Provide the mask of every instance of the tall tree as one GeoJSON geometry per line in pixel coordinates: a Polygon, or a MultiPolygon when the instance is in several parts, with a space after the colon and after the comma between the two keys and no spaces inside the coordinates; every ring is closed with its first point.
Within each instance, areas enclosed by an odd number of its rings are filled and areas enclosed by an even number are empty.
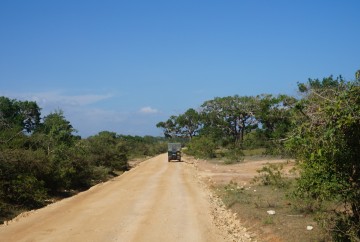
{"type": "Polygon", "coordinates": [[[75,137],[73,133],[77,132],[76,131],[68,120],[66,120],[62,110],[58,110],[51,113],[45,117],[43,123],[39,127],[36,134],[38,134],[42,144],[46,146],[45,148],[48,154],[52,153],[54,149],[62,147],[68,147],[74,144],[75,137]]]}
{"type": "Polygon", "coordinates": [[[258,104],[258,108],[256,112],[256,119],[261,123],[261,127],[264,131],[267,138],[273,140],[280,140],[286,138],[288,133],[292,127],[293,111],[297,100],[293,97],[286,95],[282,95],[274,96],[270,94],[263,94],[258,96],[259,101],[258,104]]]}
{"type": "Polygon", "coordinates": [[[190,108],[183,114],[179,115],[176,119],[176,123],[179,127],[180,131],[185,137],[189,137],[191,140],[197,133],[198,135],[199,130],[201,127],[201,117],[199,113],[195,110],[191,108],[190,108]]]}
{"type": "Polygon", "coordinates": [[[204,119],[204,125],[216,128],[222,131],[225,135],[231,136],[237,145],[241,145],[243,141],[245,132],[257,127],[257,121],[254,114],[257,108],[257,99],[253,97],[249,96],[242,96],[234,95],[236,96],[221,97],[223,98],[218,97],[212,100],[206,101],[202,106],[202,112],[204,119]]]}
{"type": "Polygon", "coordinates": [[[173,115],[167,121],[163,122],[163,121],[156,124],[156,127],[159,128],[163,129],[164,135],[165,137],[169,138],[173,138],[178,136],[181,134],[180,129],[177,122],[177,116],[173,115]]]}

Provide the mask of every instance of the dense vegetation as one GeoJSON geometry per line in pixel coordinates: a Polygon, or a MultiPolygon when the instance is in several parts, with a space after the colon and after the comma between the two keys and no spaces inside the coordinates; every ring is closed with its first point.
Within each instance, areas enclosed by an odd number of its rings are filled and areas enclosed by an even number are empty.
{"type": "Polygon", "coordinates": [[[283,142],[292,128],[293,123],[294,109],[297,100],[293,97],[286,95],[281,95],[275,96],[268,94],[264,94],[253,97],[249,96],[240,97],[239,95],[224,97],[217,97],[212,100],[205,101],[198,111],[191,108],[184,113],[177,116],[172,116],[166,121],[157,123],[157,127],[162,128],[166,137],[181,137],[188,138],[189,142],[187,145],[189,153],[196,156],[212,158],[218,156],[224,156],[235,161],[241,160],[243,149],[266,148],[268,153],[286,155],[283,142]],[[222,152],[217,152],[220,147],[222,152]]]}
{"type": "Polygon", "coordinates": [[[360,235],[360,79],[353,82],[346,82],[341,77],[337,79],[326,78],[321,81],[317,80],[311,80],[306,84],[299,84],[299,89],[305,96],[298,102],[298,110],[302,114],[297,120],[297,125],[288,144],[290,148],[297,156],[300,161],[301,175],[297,182],[296,195],[306,201],[319,211],[325,201],[333,201],[339,206],[331,212],[318,219],[326,229],[331,232],[336,241],[360,241],[360,235]]]}
{"type": "Polygon", "coordinates": [[[307,83],[298,83],[300,96],[296,98],[285,95],[274,96],[269,94],[254,96],[241,96],[218,97],[204,102],[198,110],[190,109],[183,114],[172,116],[166,121],[157,123],[157,127],[162,128],[166,137],[184,137],[188,139],[187,150],[190,154],[200,157],[212,158],[225,156],[225,163],[241,161],[245,149],[265,148],[267,154],[283,155],[297,159],[299,176],[291,193],[296,198],[307,204],[308,212],[317,213],[318,221],[332,236],[335,241],[360,241],[360,71],[357,71],[355,81],[344,81],[341,76],[337,78],[309,79],[307,83]],[[330,201],[333,207],[325,210],[323,204],[330,201]]]}
{"type": "Polygon", "coordinates": [[[113,132],[104,131],[85,139],[75,135],[76,131],[65,118],[62,111],[56,111],[41,119],[40,107],[34,102],[14,100],[4,97],[0,97],[0,217],[1,221],[14,215],[15,211],[37,208],[49,203],[55,198],[69,195],[88,188],[96,183],[104,181],[130,168],[127,161],[133,158],[151,156],[166,151],[166,145],[163,138],[130,136],[119,135],[113,132]]]}

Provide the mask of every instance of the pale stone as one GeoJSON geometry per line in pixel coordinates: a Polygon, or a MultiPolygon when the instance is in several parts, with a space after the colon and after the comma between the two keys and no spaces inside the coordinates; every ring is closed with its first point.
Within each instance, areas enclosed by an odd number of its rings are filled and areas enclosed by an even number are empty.
{"type": "Polygon", "coordinates": [[[269,210],[266,212],[270,215],[275,215],[275,211],[273,210],[269,210]]]}

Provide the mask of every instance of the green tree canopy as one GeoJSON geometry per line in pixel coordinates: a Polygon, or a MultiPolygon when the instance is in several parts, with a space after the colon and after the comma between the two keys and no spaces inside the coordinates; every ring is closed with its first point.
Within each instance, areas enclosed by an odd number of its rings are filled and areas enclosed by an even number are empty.
{"type": "Polygon", "coordinates": [[[293,109],[296,103],[296,99],[287,95],[282,95],[274,96],[270,94],[263,94],[256,97],[259,99],[258,105],[259,104],[258,108],[256,112],[256,118],[261,124],[262,128],[265,132],[266,136],[270,139],[282,139],[286,137],[292,126],[292,121],[294,118],[293,114],[293,109]]]}
{"type": "Polygon", "coordinates": [[[186,137],[192,138],[198,133],[201,126],[201,117],[199,113],[195,110],[191,108],[190,108],[183,114],[179,115],[176,119],[177,126],[179,127],[178,129],[182,135],[186,137]]]}
{"type": "Polygon", "coordinates": [[[12,100],[6,97],[1,96],[0,99],[0,127],[5,128],[3,129],[10,128],[21,129],[27,132],[33,131],[40,122],[40,109],[36,103],[31,101],[19,101],[14,99],[12,100]]]}
{"type": "Polygon", "coordinates": [[[218,97],[211,100],[205,102],[202,106],[202,114],[204,118],[204,125],[205,127],[209,126],[217,129],[222,131],[225,136],[230,136],[234,140],[236,144],[240,145],[242,142],[246,131],[249,131],[257,127],[258,122],[255,117],[255,113],[257,106],[258,101],[255,97],[247,96],[242,96],[234,95],[236,96],[221,97],[223,98],[218,97]]]}
{"type": "Polygon", "coordinates": [[[73,133],[77,132],[76,131],[71,124],[65,117],[62,110],[57,110],[44,117],[43,122],[37,129],[35,133],[35,137],[38,141],[41,146],[46,150],[48,154],[52,153],[56,149],[63,147],[68,147],[74,144],[76,138],[73,133]]]}
{"type": "Polygon", "coordinates": [[[164,136],[168,138],[172,138],[176,137],[180,134],[180,130],[177,121],[177,116],[174,115],[164,122],[162,121],[156,124],[156,127],[159,128],[163,129],[164,135],[164,136]]]}
{"type": "Polygon", "coordinates": [[[34,131],[38,126],[40,122],[40,109],[36,103],[31,101],[21,101],[1,96],[0,99],[0,144],[8,144],[16,138],[23,135],[23,133],[30,133],[34,131]]]}

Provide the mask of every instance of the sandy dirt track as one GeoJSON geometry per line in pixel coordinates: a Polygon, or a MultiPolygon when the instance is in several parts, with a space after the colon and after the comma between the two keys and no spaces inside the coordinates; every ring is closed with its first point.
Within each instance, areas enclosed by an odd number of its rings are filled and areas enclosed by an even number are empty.
{"type": "Polygon", "coordinates": [[[98,185],[83,193],[21,216],[7,224],[0,227],[0,241],[110,241],[208,241],[230,241],[229,237],[215,225],[211,210],[211,204],[207,193],[198,181],[195,168],[185,162],[167,162],[166,153],[142,163],[130,171],[108,182],[98,185]]]}

